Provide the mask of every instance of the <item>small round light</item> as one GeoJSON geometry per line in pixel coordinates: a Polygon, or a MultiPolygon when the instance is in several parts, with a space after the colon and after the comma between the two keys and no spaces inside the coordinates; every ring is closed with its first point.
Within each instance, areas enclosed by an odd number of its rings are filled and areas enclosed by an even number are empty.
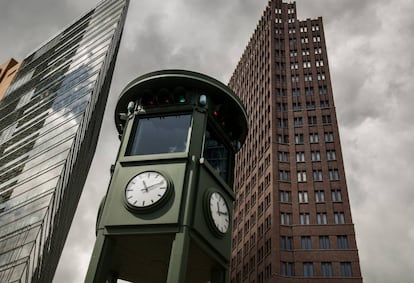
{"type": "Polygon", "coordinates": [[[186,101],[186,100],[185,96],[179,96],[179,100],[178,98],[179,103],[185,103],[186,101]]]}
{"type": "Polygon", "coordinates": [[[200,95],[199,99],[199,103],[202,107],[203,106],[207,105],[207,99],[206,95],[200,95]]]}
{"type": "Polygon", "coordinates": [[[135,105],[136,104],[132,101],[131,100],[128,104],[127,108],[128,110],[128,114],[131,114],[133,112],[135,105]]]}

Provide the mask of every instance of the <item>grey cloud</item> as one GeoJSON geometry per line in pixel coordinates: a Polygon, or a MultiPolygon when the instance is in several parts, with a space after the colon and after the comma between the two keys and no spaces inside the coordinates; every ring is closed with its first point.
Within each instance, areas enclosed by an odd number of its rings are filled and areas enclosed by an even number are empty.
{"type": "Polygon", "coordinates": [[[71,1],[58,1],[48,0],[36,1],[15,0],[11,1],[1,1],[0,6],[1,32],[1,47],[0,62],[5,62],[10,56],[20,60],[24,58],[29,52],[33,51],[43,42],[47,40],[88,10],[92,8],[95,3],[91,0],[85,1],[80,7],[79,0],[71,1]]]}
{"type": "MultiPolygon", "coordinates": [[[[389,119],[391,112],[396,111],[392,104],[393,101],[405,101],[410,98],[399,98],[404,94],[398,93],[398,89],[402,89],[405,94],[409,93],[410,84],[405,78],[413,73],[407,71],[414,61],[414,57],[409,50],[409,38],[412,38],[412,30],[405,28],[412,23],[407,2],[403,4],[398,1],[391,2],[379,1],[361,1],[361,10],[349,7],[349,11],[341,14],[333,21],[325,25],[328,43],[331,72],[337,105],[344,105],[338,109],[338,115],[345,126],[354,126],[361,122],[368,117],[373,118],[389,119]]],[[[329,4],[325,12],[330,10],[329,4]]],[[[404,111],[404,107],[397,110],[404,111]]]]}

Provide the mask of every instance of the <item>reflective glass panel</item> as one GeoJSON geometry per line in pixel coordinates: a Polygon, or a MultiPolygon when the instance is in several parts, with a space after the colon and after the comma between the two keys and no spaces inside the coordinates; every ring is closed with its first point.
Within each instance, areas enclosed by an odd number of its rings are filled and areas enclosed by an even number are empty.
{"type": "Polygon", "coordinates": [[[216,169],[219,174],[223,179],[227,181],[228,173],[228,169],[229,151],[226,147],[214,133],[214,132],[207,130],[205,136],[205,140],[204,151],[203,156],[209,163],[212,167],[216,169]]]}
{"type": "Polygon", "coordinates": [[[165,153],[184,152],[187,150],[188,146],[189,136],[191,124],[191,115],[182,115],[159,117],[150,117],[137,119],[137,123],[133,132],[131,135],[127,153],[128,156],[136,155],[159,154],[165,153]]]}

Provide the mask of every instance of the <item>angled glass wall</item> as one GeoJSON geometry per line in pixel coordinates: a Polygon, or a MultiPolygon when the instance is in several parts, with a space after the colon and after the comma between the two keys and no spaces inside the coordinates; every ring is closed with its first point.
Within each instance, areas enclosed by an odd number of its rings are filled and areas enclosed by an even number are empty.
{"type": "Polygon", "coordinates": [[[21,67],[7,91],[0,105],[0,282],[51,282],[83,187],[94,152],[117,53],[128,6],[128,0],[107,0],[99,3],[96,8],[90,11],[23,60],[21,67]]]}

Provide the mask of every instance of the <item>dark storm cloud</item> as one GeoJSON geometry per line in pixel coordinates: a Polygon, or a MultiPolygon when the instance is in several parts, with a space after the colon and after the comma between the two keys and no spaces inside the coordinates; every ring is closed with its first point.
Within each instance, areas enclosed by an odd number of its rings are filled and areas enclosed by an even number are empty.
{"type": "Polygon", "coordinates": [[[138,58],[127,65],[132,66],[135,72],[145,70],[145,71],[162,68],[183,68],[205,72],[209,74],[219,74],[221,80],[228,80],[232,70],[229,66],[234,66],[237,62],[260,15],[262,7],[257,8],[261,5],[253,4],[249,1],[227,1],[219,5],[213,1],[202,1],[169,1],[160,5],[159,1],[152,2],[146,1],[131,2],[131,9],[137,12],[129,14],[125,34],[130,40],[126,45],[127,57],[138,58]],[[252,14],[257,17],[254,21],[252,14]]]}
{"type": "MultiPolygon", "coordinates": [[[[384,1],[327,1],[317,0],[315,1],[298,1],[305,7],[304,11],[308,14],[318,15],[318,11],[314,10],[323,6],[319,13],[323,18],[325,25],[325,32],[328,50],[328,54],[330,61],[330,66],[335,96],[346,101],[345,106],[339,109],[340,115],[345,117],[343,123],[358,123],[367,117],[375,117],[379,115],[381,110],[375,107],[375,104],[370,100],[375,98],[364,94],[364,88],[366,84],[375,73],[374,66],[375,62],[371,62],[373,52],[376,47],[371,40],[373,36],[380,32],[382,28],[381,15],[378,14],[377,7],[384,1]],[[355,68],[358,68],[358,72],[354,72],[355,68]],[[372,106],[367,109],[366,104],[372,106]]],[[[337,99],[336,104],[343,102],[337,99]]],[[[298,9],[300,14],[303,9],[298,9]]]]}
{"type": "Polygon", "coordinates": [[[328,14],[331,8],[337,13],[342,12],[333,20],[327,20],[324,16],[329,52],[331,75],[333,79],[334,93],[341,133],[345,164],[347,172],[352,211],[356,229],[362,269],[366,282],[408,282],[412,280],[408,270],[414,267],[410,258],[414,237],[412,219],[414,209],[412,205],[413,193],[411,188],[410,164],[414,157],[412,146],[414,142],[413,112],[414,98],[413,69],[414,55],[410,51],[413,38],[413,22],[412,15],[413,5],[407,1],[360,1],[353,6],[343,6],[339,9],[328,6],[324,12],[328,14]]]}
{"type": "Polygon", "coordinates": [[[80,5],[81,0],[69,1],[40,0],[38,1],[14,0],[12,1],[6,0],[0,2],[0,20],[1,26],[0,28],[1,42],[0,63],[11,57],[21,60],[42,43],[58,32],[89,9],[94,7],[95,1],[86,0],[80,5]]]}
{"type": "Polygon", "coordinates": [[[307,15],[322,15],[324,19],[330,65],[336,104],[343,105],[338,110],[339,116],[343,117],[342,122],[346,125],[356,125],[368,117],[373,118],[384,117],[384,112],[395,111],[389,106],[394,90],[393,85],[411,73],[406,72],[408,66],[401,66],[409,62],[413,63],[413,55],[408,49],[414,37],[413,32],[414,21],[411,16],[412,4],[406,1],[387,1],[379,0],[360,1],[356,0],[348,1],[331,1],[317,0],[315,1],[297,1],[306,9],[298,9],[300,15],[302,11],[307,15]],[[323,10],[317,11],[323,4],[323,10]]]}

